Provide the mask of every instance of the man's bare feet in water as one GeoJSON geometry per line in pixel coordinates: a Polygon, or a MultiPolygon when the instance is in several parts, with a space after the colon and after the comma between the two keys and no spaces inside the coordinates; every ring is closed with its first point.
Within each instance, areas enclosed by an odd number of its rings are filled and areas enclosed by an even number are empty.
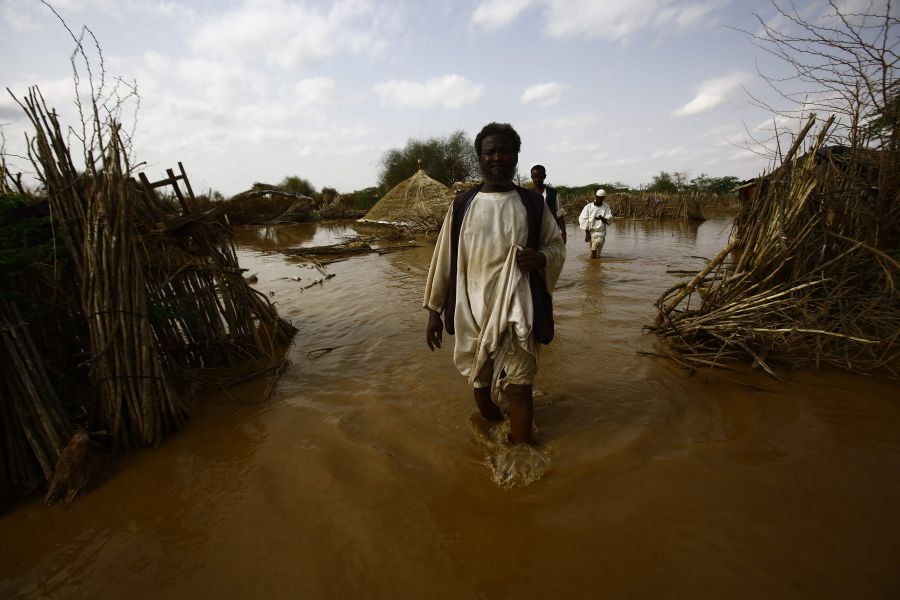
{"type": "Polygon", "coordinates": [[[484,388],[474,388],[473,391],[476,404],[482,416],[486,419],[492,421],[500,421],[504,419],[504,415],[500,409],[493,401],[491,397],[491,390],[489,386],[484,388]]]}
{"type": "Polygon", "coordinates": [[[503,391],[505,398],[509,405],[510,440],[513,444],[530,443],[531,439],[533,416],[533,394],[531,385],[508,384],[503,391]]]}

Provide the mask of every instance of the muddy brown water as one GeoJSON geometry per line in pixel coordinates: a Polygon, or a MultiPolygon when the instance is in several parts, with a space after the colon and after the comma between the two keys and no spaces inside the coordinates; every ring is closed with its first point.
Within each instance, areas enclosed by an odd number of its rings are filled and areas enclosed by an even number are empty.
{"type": "Polygon", "coordinates": [[[600,261],[590,261],[576,230],[570,229],[567,261],[555,298],[559,338],[545,351],[537,383],[536,421],[548,468],[536,484],[509,489],[496,484],[486,463],[490,453],[464,380],[452,367],[450,347],[431,354],[425,345],[421,299],[431,246],[350,259],[327,267],[336,277],[300,292],[321,275],[279,254],[281,248],[329,243],[353,232],[349,225],[305,225],[238,232],[241,262],[299,330],[289,366],[269,401],[259,402],[267,382],[255,382],[200,401],[187,428],[162,447],[125,456],[111,481],[70,505],[23,504],[0,516],[0,597],[95,598],[895,598],[900,597],[900,406],[896,385],[828,370],[790,373],[787,386],[756,372],[710,378],[686,373],[666,361],[635,354],[657,343],[640,329],[654,317],[652,302],[678,278],[665,270],[698,268],[725,244],[729,221],[716,219],[700,224],[615,222],[600,261]]]}

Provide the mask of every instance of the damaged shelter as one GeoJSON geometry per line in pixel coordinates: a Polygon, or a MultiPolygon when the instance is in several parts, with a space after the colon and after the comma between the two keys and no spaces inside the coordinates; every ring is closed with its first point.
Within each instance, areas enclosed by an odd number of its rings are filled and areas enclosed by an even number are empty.
{"type": "Polygon", "coordinates": [[[294,327],[279,316],[267,297],[249,286],[238,263],[230,226],[220,206],[201,212],[183,169],[154,184],[142,174],[135,178],[121,130],[116,121],[102,122],[95,116],[90,144],[84,144],[84,168],[76,168],[56,112],[48,108],[35,88],[20,103],[34,129],[30,158],[41,184],[39,193],[27,193],[0,163],[0,220],[2,260],[0,268],[0,509],[25,496],[43,491],[46,501],[71,497],[96,482],[97,464],[125,450],[158,445],[185,425],[195,395],[267,373],[277,373],[283,365],[283,351],[295,333],[294,327]]]}
{"type": "Polygon", "coordinates": [[[446,186],[428,176],[420,159],[417,172],[388,191],[358,222],[407,228],[414,231],[426,232],[439,230],[453,196],[453,192],[446,186]]]}
{"type": "Polygon", "coordinates": [[[676,284],[657,300],[658,315],[650,329],[668,342],[669,357],[692,369],[720,366],[728,359],[745,359],[776,377],[773,364],[831,366],[850,371],[900,377],[900,193],[897,146],[873,150],[862,148],[837,152],[823,145],[835,117],[826,121],[818,135],[810,137],[806,153],[799,151],[815,121],[813,114],[778,169],[760,180],[735,217],[730,243],[689,281],[676,284]]]}

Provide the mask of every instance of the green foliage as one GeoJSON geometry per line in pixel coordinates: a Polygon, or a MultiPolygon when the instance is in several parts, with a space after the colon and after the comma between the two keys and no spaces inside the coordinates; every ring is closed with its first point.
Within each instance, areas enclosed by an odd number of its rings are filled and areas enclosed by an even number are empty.
{"type": "Polygon", "coordinates": [[[891,141],[896,145],[898,134],[898,124],[900,124],[900,84],[896,81],[892,84],[893,89],[887,96],[886,106],[876,108],[867,115],[868,119],[863,126],[863,130],[868,139],[877,141],[877,146],[884,148],[891,147],[891,141]]]}
{"type": "Polygon", "coordinates": [[[31,199],[18,193],[10,193],[0,195],[0,219],[4,218],[8,215],[25,206],[31,203],[31,199]]]}
{"type": "Polygon", "coordinates": [[[704,174],[702,174],[691,180],[687,190],[694,191],[712,193],[722,195],[730,192],[737,186],[740,181],[738,177],[733,176],[715,177],[709,177],[704,174]]]}
{"type": "Polygon", "coordinates": [[[596,192],[596,190],[602,188],[609,194],[619,192],[626,192],[630,191],[629,187],[625,184],[621,182],[613,183],[595,183],[579,186],[555,186],[561,196],[567,198],[573,198],[585,196],[593,196],[596,192]]]}
{"type": "Polygon", "coordinates": [[[653,177],[650,185],[646,189],[647,191],[663,193],[674,193],[680,190],[673,175],[662,170],[659,174],[653,177]]]}
{"type": "Polygon", "coordinates": [[[424,163],[427,174],[434,179],[449,186],[458,181],[472,180],[478,177],[479,172],[473,144],[463,131],[458,131],[445,138],[434,137],[426,140],[410,139],[404,148],[388,150],[381,159],[380,186],[384,189],[388,190],[415,174],[418,168],[417,161],[421,159],[424,163]]]}
{"type": "Polygon", "coordinates": [[[0,196],[0,283],[5,289],[14,279],[19,277],[35,263],[47,263],[52,260],[54,249],[54,239],[49,216],[38,211],[29,214],[26,207],[38,205],[28,197],[13,193],[0,196]],[[12,216],[18,212],[17,216],[12,216]]]}
{"type": "Polygon", "coordinates": [[[296,176],[288,176],[277,186],[280,188],[288,192],[299,194],[312,197],[317,193],[315,187],[306,179],[296,176]]]}
{"type": "Polygon", "coordinates": [[[356,210],[368,210],[374,206],[383,195],[385,193],[383,188],[379,186],[374,186],[352,192],[344,196],[352,197],[352,207],[356,210]]]}
{"type": "Polygon", "coordinates": [[[689,192],[699,192],[719,194],[724,194],[730,192],[739,183],[740,179],[734,176],[710,177],[703,173],[688,181],[688,172],[671,172],[661,171],[658,175],[654,176],[649,186],[644,189],[649,192],[666,193],[689,192]]]}

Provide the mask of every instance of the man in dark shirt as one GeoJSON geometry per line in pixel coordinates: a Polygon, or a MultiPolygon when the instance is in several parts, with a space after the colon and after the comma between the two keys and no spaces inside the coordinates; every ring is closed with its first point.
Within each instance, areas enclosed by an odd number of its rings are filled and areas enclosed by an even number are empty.
{"type": "Polygon", "coordinates": [[[556,189],[549,185],[545,185],[546,173],[546,168],[542,165],[536,165],[531,168],[531,178],[534,185],[534,190],[543,196],[550,211],[557,223],[564,243],[566,242],[566,234],[564,217],[565,215],[565,209],[561,210],[558,203],[558,194],[556,189]]]}

